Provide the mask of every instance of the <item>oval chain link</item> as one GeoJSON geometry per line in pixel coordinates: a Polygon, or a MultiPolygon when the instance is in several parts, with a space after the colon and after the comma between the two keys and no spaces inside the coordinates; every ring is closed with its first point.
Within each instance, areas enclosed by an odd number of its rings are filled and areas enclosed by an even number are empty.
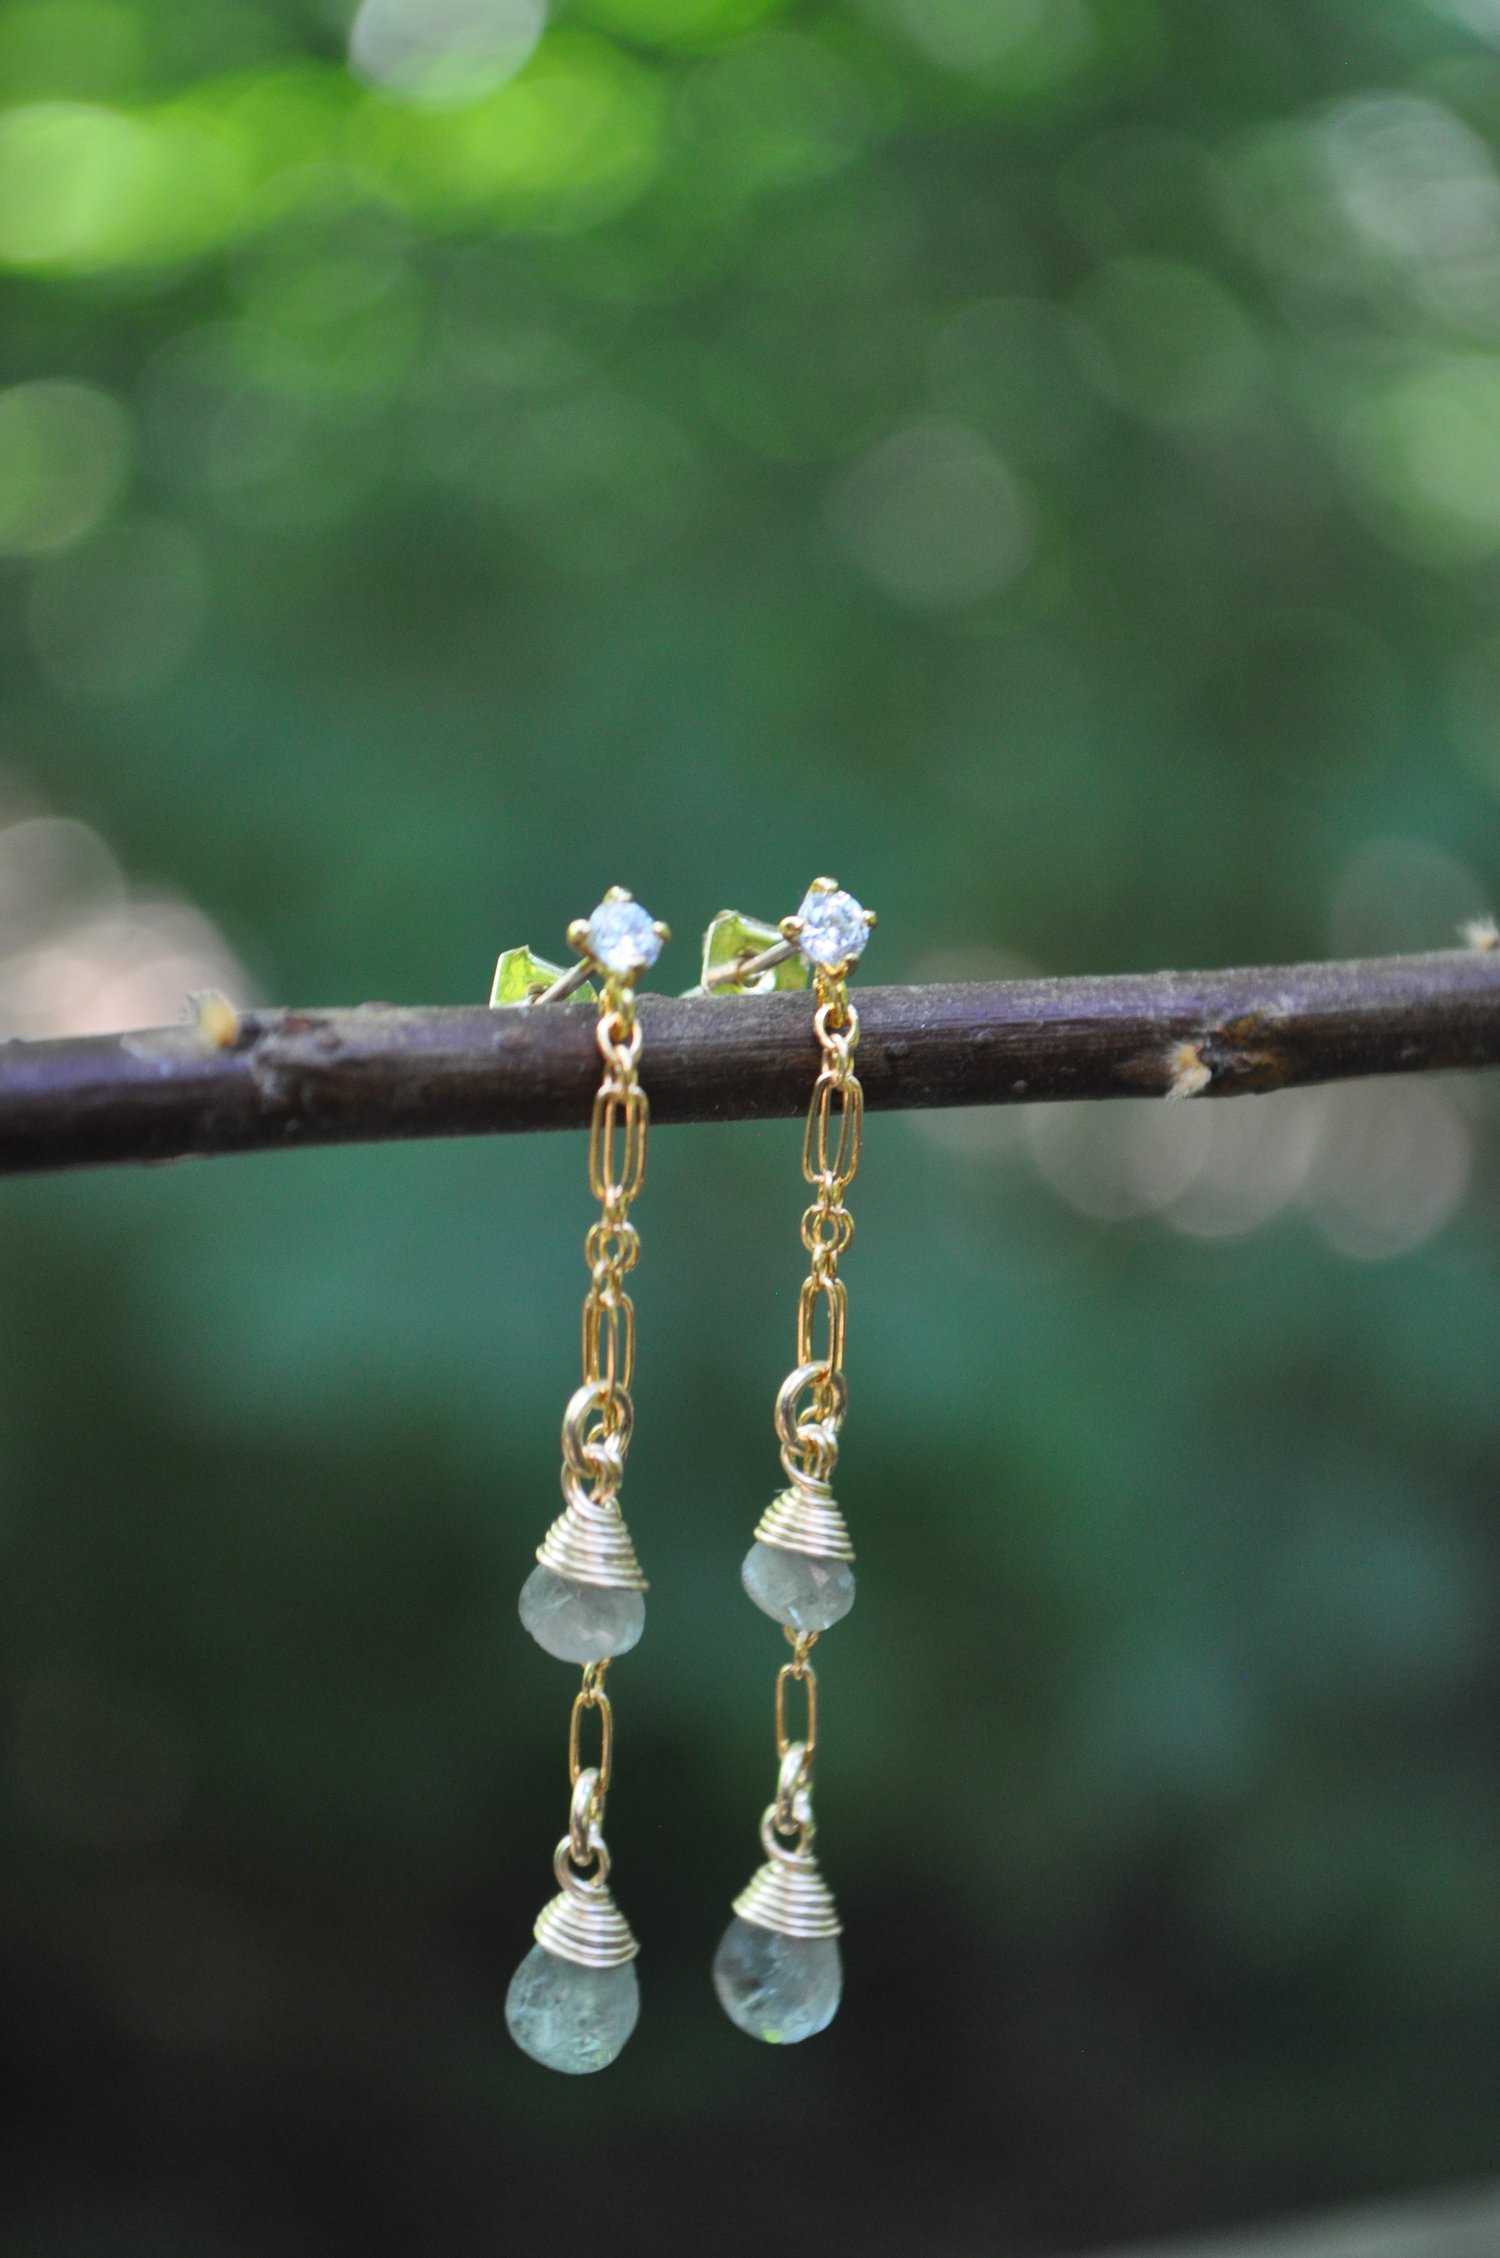
{"type": "Polygon", "coordinates": [[[779,1763],[776,1793],[769,1815],[773,1833],[783,1839],[795,1837],[798,1854],[807,1851],[814,1827],[811,1798],[813,1766],[818,1740],[818,1683],[809,1656],[820,1635],[815,1632],[797,1633],[787,1627],[786,1636],[793,1649],[793,1659],[778,1672],[775,1694],[775,1736],[779,1763]],[[806,1720],[802,1739],[792,1737],[787,1724],[787,1682],[796,1681],[803,1685],[806,1720]]]}
{"type": "Polygon", "coordinates": [[[604,1685],[610,1662],[606,1659],[584,1665],[580,1689],[573,1702],[569,1724],[568,1765],[572,1790],[568,1838],[575,1867],[584,1868],[603,1851],[602,1833],[606,1800],[612,1779],[613,1757],[613,1707],[604,1685]],[[594,1765],[584,1765],[582,1750],[583,1715],[590,1710],[598,1711],[600,1731],[599,1752],[594,1765]]]}
{"type": "Polygon", "coordinates": [[[807,1657],[805,1648],[799,1645],[793,1661],[783,1665],[777,1676],[775,1695],[775,1732],[778,1757],[784,1759],[792,1745],[800,1745],[808,1768],[816,1752],[818,1735],[818,1685],[816,1673],[807,1657]],[[799,1682],[803,1687],[805,1703],[805,1726],[801,1736],[794,1736],[789,1730],[787,1720],[787,1688],[789,1680],[799,1682]]]}

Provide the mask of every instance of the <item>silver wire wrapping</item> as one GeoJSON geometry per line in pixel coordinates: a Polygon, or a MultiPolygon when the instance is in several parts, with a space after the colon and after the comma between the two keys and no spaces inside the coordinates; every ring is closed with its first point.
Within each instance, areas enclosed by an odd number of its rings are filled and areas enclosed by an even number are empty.
{"type": "Polygon", "coordinates": [[[761,1823],[761,1841],[769,1856],[734,1902],[734,1914],[754,1925],[782,1935],[807,1941],[839,1937],[843,1931],[834,1899],[810,1847],[811,1826],[802,1828],[797,1846],[789,1849],[774,1831],[777,1805],[768,1806],[761,1823]]]}
{"type": "Polygon", "coordinates": [[[633,1405],[626,1387],[597,1380],[584,1383],[569,1400],[562,1426],[564,1512],[552,1523],[536,1553],[538,1562],[562,1577],[597,1588],[645,1591],[650,1587],[641,1569],[629,1531],[615,1498],[633,1425],[633,1405]],[[596,1419],[607,1400],[614,1427],[601,1432],[596,1419]]]}
{"type": "Polygon", "coordinates": [[[847,1525],[829,1484],[838,1453],[838,1428],[848,1406],[845,1376],[816,1363],[796,1367],[781,1385],[775,1408],[775,1424],[789,1486],[774,1499],[755,1528],[755,1540],[780,1550],[852,1564],[856,1558],[847,1525]],[[799,1397],[811,1387],[827,1400],[822,1416],[797,1410],[799,1397]]]}
{"type": "Polygon", "coordinates": [[[650,1588],[640,1566],[629,1531],[617,1503],[592,1498],[580,1490],[570,1494],[567,1508],[552,1524],[536,1554],[537,1561],[561,1576],[592,1587],[645,1591],[650,1588]]]}
{"type": "Polygon", "coordinates": [[[843,1513],[834,1499],[829,1483],[792,1467],[790,1486],[773,1500],[754,1530],[755,1540],[780,1550],[852,1564],[856,1558],[843,1513]]]}
{"type": "Polygon", "coordinates": [[[560,1886],[559,1894],[545,1905],[535,1921],[533,1933],[537,1943],[554,1956],[589,1969],[607,1969],[622,1965],[637,1957],[639,1945],[608,1889],[609,1856],[601,1838],[595,1833],[592,1846],[598,1861],[596,1874],[586,1877],[577,1873],[570,1860],[571,1836],[564,1835],[554,1855],[554,1871],[560,1886]]]}

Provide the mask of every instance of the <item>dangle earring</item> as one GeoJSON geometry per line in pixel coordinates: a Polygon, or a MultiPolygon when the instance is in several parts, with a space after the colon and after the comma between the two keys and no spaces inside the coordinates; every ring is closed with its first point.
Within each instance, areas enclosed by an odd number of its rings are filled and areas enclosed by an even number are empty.
{"type": "Polygon", "coordinates": [[[826,2028],[838,2009],[842,1987],[838,1913],[813,1851],[812,1774],[818,1736],[818,1682],[809,1655],[818,1638],[848,1613],[854,1601],[853,1547],[830,1485],[848,1399],[844,1365],[846,1291],[837,1270],[855,1229],[844,1199],[860,1158],[864,1091],[853,1068],[860,1023],[846,984],[876,919],[830,879],[820,877],[769,948],[753,949],[773,931],[726,911],[713,921],[706,938],[702,989],[750,992],[814,980],[813,1028],[822,1054],[805,1128],[802,1170],[814,1193],[800,1226],[812,1262],[798,1302],[796,1363],[776,1397],[775,1424],[788,1485],[763,1515],[741,1573],[745,1591],[756,1605],[784,1628],[793,1653],[776,1678],[774,1715],[778,1770],[775,1793],[759,1829],[766,1860],[737,1899],[712,1967],[717,1996],[734,2024],[768,2043],[796,2043],[826,2028]],[[794,1738],[786,1720],[791,1681],[803,1688],[805,1724],[794,1738]]]}
{"type": "Polygon", "coordinates": [[[534,1945],[513,1976],[504,2008],[509,2031],[523,2051],[549,2068],[574,2075],[603,2069],[624,2049],[638,2018],[637,1942],[608,1889],[610,1860],[602,1829],[613,1764],[613,1709],[604,1684],[611,1660],[635,1647],[644,1627],[646,1583],[617,1499],[633,1420],[634,1312],[624,1282],[640,1251],[629,1209],[645,1178],[649,1109],[638,1075],[642,1041],[633,986],[671,936],[620,888],[612,888],[590,917],[570,925],[567,937],[582,961],[566,973],[520,948],[501,955],[491,1000],[495,1006],[557,1002],[599,981],[597,1041],[604,1065],[590,1130],[589,1182],[602,1210],[584,1246],[592,1281],[582,1309],[583,1380],[566,1407],[562,1430],[564,1510],[548,1531],[520,1597],[520,1620],[548,1654],[582,1666],[582,1683],[572,1705],[567,1752],[571,1790],[568,1825],[552,1859],[559,1890],[536,1919],[534,1945]],[[598,1712],[598,1758],[586,1765],[582,1747],[584,1716],[598,1712]]]}

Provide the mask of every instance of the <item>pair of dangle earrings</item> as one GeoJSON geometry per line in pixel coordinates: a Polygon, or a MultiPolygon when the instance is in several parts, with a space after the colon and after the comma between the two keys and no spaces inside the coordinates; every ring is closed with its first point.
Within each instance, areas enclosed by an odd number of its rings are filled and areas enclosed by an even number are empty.
{"type": "MultiPolygon", "coordinates": [[[[583,1669],[568,1728],[569,1821],[552,1859],[558,1893],[543,1907],[506,1999],[506,2024],[520,2048],[547,2067],[576,2075],[608,2067],[632,2035],[639,2013],[636,1939],[613,1897],[603,1823],[614,1763],[614,1711],[605,1681],[612,1663],[642,1637],[647,1586],[618,1500],[633,1421],[634,1311],[625,1282],[640,1253],[631,1209],[645,1179],[650,1107],[642,1083],[637,984],[671,936],[621,888],[612,888],[590,917],[568,928],[579,961],[566,972],[519,948],[501,955],[491,1000],[496,1006],[558,1002],[586,988],[598,1005],[596,1040],[603,1067],[589,1130],[589,1184],[601,1210],[584,1243],[590,1281],[582,1313],[582,1383],[567,1403],[562,1430],[564,1509],[548,1530],[520,1597],[520,1619],[546,1652],[583,1669]]],[[[732,2022],[768,2043],[796,2043],[827,2027],[842,1992],[838,1912],[813,1850],[812,1781],[818,1734],[818,1682],[810,1657],[817,1638],[847,1614],[854,1601],[853,1548],[831,1485],[848,1398],[844,1371],[846,1291],[837,1269],[855,1229],[845,1201],[860,1158],[864,1096],[854,1065],[860,1023],[846,986],[875,918],[830,879],[819,878],[779,929],[724,911],[706,932],[701,994],[812,987],[818,1062],[804,1133],[803,1172],[813,1194],[800,1227],[810,1266],[798,1299],[796,1361],[778,1393],[774,1422],[787,1484],[761,1518],[741,1574],[747,1596],[783,1628],[793,1653],[775,1677],[776,1788],[760,1824],[764,1861],[738,1898],[712,1967],[715,1990],[732,2022]],[[800,1696],[801,1728],[788,1720],[800,1696]]]]}

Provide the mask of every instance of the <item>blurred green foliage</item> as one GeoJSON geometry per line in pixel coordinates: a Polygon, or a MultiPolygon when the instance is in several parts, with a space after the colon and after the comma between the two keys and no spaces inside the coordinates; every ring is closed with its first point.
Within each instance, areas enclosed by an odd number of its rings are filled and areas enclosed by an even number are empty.
{"type": "MultiPolygon", "coordinates": [[[[772,1633],[737,1592],[737,1563],[776,1474],[768,1411],[791,1349],[800,1190],[791,1124],[661,1133],[640,1215],[638,1428],[626,1498],[653,1585],[647,1640],[620,1670],[616,1880],[644,1944],[642,2029],[609,2078],[562,2089],[509,2049],[499,2011],[561,1831],[568,1677],[522,1640],[513,1599],[556,1498],[555,1426],[573,1377],[587,1204],[578,1139],[328,1153],[12,1185],[1,1200],[0,2079],[6,2253],[474,2252],[583,2230],[599,2249],[759,2251],[795,2222],[829,2252],[1054,2250],[1496,2169],[1492,2081],[1500,2037],[1500,1805],[1495,1780],[1497,1176],[1492,1090],[1476,1085],[1218,1107],[872,1121],[858,1192],[844,1501],[861,1551],[861,1604],[827,1650],[821,1847],[848,1921],[846,2008],[825,2040],[762,2058],[718,2015],[706,1967],[769,1790],[772,1633]]],[[[85,1016],[110,951],[85,824],[146,890],[172,965],[221,946],[277,1001],[479,1000],[503,945],[561,957],[564,926],[618,879],[676,929],[660,984],[686,988],[716,910],[777,919],[825,869],[880,908],[870,979],[1196,963],[1438,944],[1486,901],[1500,837],[1500,7],[1492,0],[586,0],[545,17],[539,0],[10,0],[0,17],[0,649],[0,1009],[14,1032],[85,1016]]]]}

